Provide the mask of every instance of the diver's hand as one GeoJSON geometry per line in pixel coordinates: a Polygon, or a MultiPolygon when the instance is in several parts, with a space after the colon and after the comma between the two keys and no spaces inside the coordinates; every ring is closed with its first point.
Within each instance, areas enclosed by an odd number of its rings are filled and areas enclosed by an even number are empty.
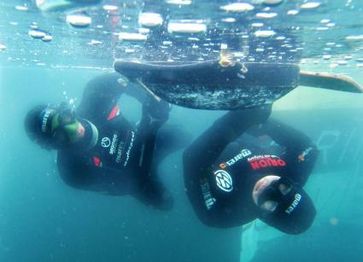
{"type": "Polygon", "coordinates": [[[167,102],[163,100],[158,101],[152,97],[148,97],[143,105],[143,117],[147,117],[149,120],[149,124],[153,126],[159,127],[165,123],[169,118],[169,114],[171,109],[171,105],[167,102]]]}
{"type": "Polygon", "coordinates": [[[263,123],[270,117],[272,109],[272,105],[265,105],[249,109],[251,114],[256,122],[256,124],[261,124],[263,123]]]}

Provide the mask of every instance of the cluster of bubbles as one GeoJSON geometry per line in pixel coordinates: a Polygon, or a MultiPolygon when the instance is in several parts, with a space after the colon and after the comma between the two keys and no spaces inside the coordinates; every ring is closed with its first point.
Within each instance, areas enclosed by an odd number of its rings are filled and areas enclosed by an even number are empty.
{"type": "MultiPolygon", "coordinates": [[[[55,12],[60,13],[64,23],[77,30],[82,30],[94,39],[88,39],[87,45],[105,49],[106,44],[113,43],[111,51],[114,58],[129,56],[145,56],[150,59],[167,61],[188,59],[205,60],[218,55],[221,45],[227,45],[234,53],[236,58],[251,61],[264,61],[297,62],[301,58],[307,43],[299,39],[305,29],[299,27],[299,22],[303,21],[306,14],[320,8],[324,8],[322,1],[251,0],[231,2],[227,4],[217,4],[218,13],[215,17],[193,18],[190,11],[197,7],[192,0],[162,0],[164,6],[170,13],[165,14],[163,10],[156,8],[146,9],[142,1],[122,1],[118,4],[98,0],[80,1],[75,0],[65,1],[35,0],[36,7],[45,15],[55,12]],[[131,15],[126,9],[133,5],[140,9],[131,15]],[[103,24],[108,19],[117,24],[110,29],[103,24]],[[110,36],[112,41],[105,37],[110,36]]],[[[352,48],[354,52],[362,50],[363,35],[346,35],[344,39],[336,43],[327,42],[324,47],[318,50],[314,57],[324,61],[332,61],[330,67],[345,65],[354,60],[358,62],[357,66],[362,67],[361,59],[348,54],[337,57],[336,52],[343,44],[352,48]]],[[[53,41],[53,36],[59,32],[50,33],[46,30],[40,29],[37,24],[33,23],[28,31],[28,35],[32,38],[47,42],[53,41]]],[[[325,17],[314,26],[309,26],[308,30],[318,33],[337,28],[336,23],[325,17]]],[[[17,11],[25,12],[29,11],[29,7],[25,5],[14,6],[17,11]]],[[[0,52],[7,50],[5,43],[0,42],[0,52]]]]}
{"type": "Polygon", "coordinates": [[[0,43],[0,51],[2,51],[6,50],[6,46],[5,45],[0,43]]]}
{"type": "Polygon", "coordinates": [[[34,25],[31,25],[29,32],[28,30],[28,35],[34,39],[39,39],[44,42],[49,42],[53,40],[53,38],[51,34],[43,30],[39,29],[37,25],[36,24],[32,24],[34,25]]]}

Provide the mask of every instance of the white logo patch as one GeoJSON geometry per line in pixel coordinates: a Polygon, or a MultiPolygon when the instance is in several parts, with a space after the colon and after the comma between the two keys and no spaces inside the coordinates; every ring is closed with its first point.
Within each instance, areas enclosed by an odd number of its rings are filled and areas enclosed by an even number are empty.
{"type": "Polygon", "coordinates": [[[135,132],[131,131],[131,138],[129,146],[126,152],[126,160],[124,162],[124,167],[126,167],[129,159],[131,150],[133,147],[134,140],[135,136],[135,132]]]}
{"type": "Polygon", "coordinates": [[[41,130],[44,134],[46,132],[46,128],[48,120],[48,119],[50,115],[54,110],[48,109],[47,109],[43,117],[42,122],[41,130]]]}
{"type": "Polygon", "coordinates": [[[111,145],[111,141],[110,138],[106,137],[103,137],[101,140],[101,146],[105,148],[109,147],[111,145]]]}
{"type": "Polygon", "coordinates": [[[298,205],[300,201],[302,198],[302,196],[301,195],[297,193],[296,195],[295,193],[294,200],[292,203],[285,211],[287,214],[291,214],[298,205]]]}
{"type": "Polygon", "coordinates": [[[217,186],[222,190],[226,192],[231,192],[233,189],[233,185],[232,178],[229,173],[223,170],[218,170],[214,172],[214,174],[216,177],[217,186]]]}
{"type": "Polygon", "coordinates": [[[235,156],[231,159],[226,162],[228,166],[231,166],[240,160],[250,155],[251,155],[251,151],[247,149],[242,149],[240,153],[235,156]]]}
{"type": "Polygon", "coordinates": [[[113,155],[115,153],[116,149],[117,142],[118,140],[118,136],[115,134],[114,133],[112,140],[111,146],[109,152],[109,154],[113,155]]]}
{"type": "Polygon", "coordinates": [[[215,204],[216,200],[212,195],[210,189],[209,182],[208,184],[207,180],[201,180],[201,188],[205,204],[208,210],[211,209],[214,204],[215,204]]]}

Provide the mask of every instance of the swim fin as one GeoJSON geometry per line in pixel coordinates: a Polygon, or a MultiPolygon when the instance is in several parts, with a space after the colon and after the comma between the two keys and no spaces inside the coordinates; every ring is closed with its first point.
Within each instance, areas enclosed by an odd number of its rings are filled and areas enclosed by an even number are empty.
{"type": "Polygon", "coordinates": [[[299,85],[327,89],[346,92],[359,93],[363,93],[363,86],[350,77],[345,75],[339,74],[334,74],[325,72],[321,72],[303,71],[301,70],[299,74],[300,78],[299,79],[299,85]]]}

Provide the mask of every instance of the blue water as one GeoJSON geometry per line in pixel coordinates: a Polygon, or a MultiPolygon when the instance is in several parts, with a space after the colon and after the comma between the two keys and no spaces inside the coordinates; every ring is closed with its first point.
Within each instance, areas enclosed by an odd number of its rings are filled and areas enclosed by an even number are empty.
{"type": "MultiPolygon", "coordinates": [[[[17,0],[0,2],[0,253],[0,261],[126,261],[130,262],[165,261],[189,262],[200,261],[223,262],[248,261],[347,261],[358,262],[363,260],[363,244],[360,234],[363,230],[362,185],[363,140],[361,136],[363,128],[363,95],[300,87],[275,104],[273,114],[308,134],[320,148],[321,154],[307,187],[315,202],[318,210],[316,222],[308,232],[298,236],[287,236],[277,232],[258,222],[245,228],[219,229],[208,228],[200,223],[193,212],[184,192],[181,163],[181,151],[172,154],[160,165],[160,175],[175,197],[175,208],[169,212],[156,211],[146,207],[130,197],[110,197],[68,188],[59,178],[55,162],[55,153],[42,150],[27,138],[23,129],[23,118],[28,109],[39,103],[79,100],[86,82],[103,72],[111,71],[114,59],[127,58],[148,58],[154,60],[198,61],[216,57],[223,43],[236,52],[246,51],[246,45],[252,48],[245,59],[294,61],[301,58],[300,64],[305,69],[347,74],[362,84],[363,34],[361,16],[363,2],[355,0],[323,0],[318,8],[300,11],[297,16],[287,16],[286,11],[296,9],[307,1],[286,1],[283,5],[272,8],[280,15],[272,20],[264,20],[263,28],[280,32],[290,39],[278,57],[267,57],[274,54],[275,42],[254,37],[247,44],[242,38],[251,24],[261,21],[254,14],[226,13],[219,8],[230,1],[193,1],[191,5],[166,5],[164,1],[103,1],[102,5],[87,7],[82,11],[93,18],[91,26],[76,29],[64,20],[69,10],[41,13],[32,1],[17,0]],[[120,41],[117,34],[121,32],[138,32],[138,14],[145,9],[168,15],[169,19],[198,19],[208,23],[207,32],[189,35],[161,32],[157,32],[147,41],[120,41]],[[54,37],[51,42],[44,42],[29,36],[29,31],[35,27],[54,37]],[[114,13],[106,13],[102,7],[105,3],[121,7],[114,13]],[[237,22],[221,23],[223,18],[235,18],[237,22]],[[89,44],[95,39],[101,44],[89,44]]],[[[181,126],[193,139],[223,112],[195,110],[174,106],[168,124],[181,126]]],[[[124,99],[121,104],[126,115],[135,120],[140,116],[140,108],[136,102],[124,99]]]]}

